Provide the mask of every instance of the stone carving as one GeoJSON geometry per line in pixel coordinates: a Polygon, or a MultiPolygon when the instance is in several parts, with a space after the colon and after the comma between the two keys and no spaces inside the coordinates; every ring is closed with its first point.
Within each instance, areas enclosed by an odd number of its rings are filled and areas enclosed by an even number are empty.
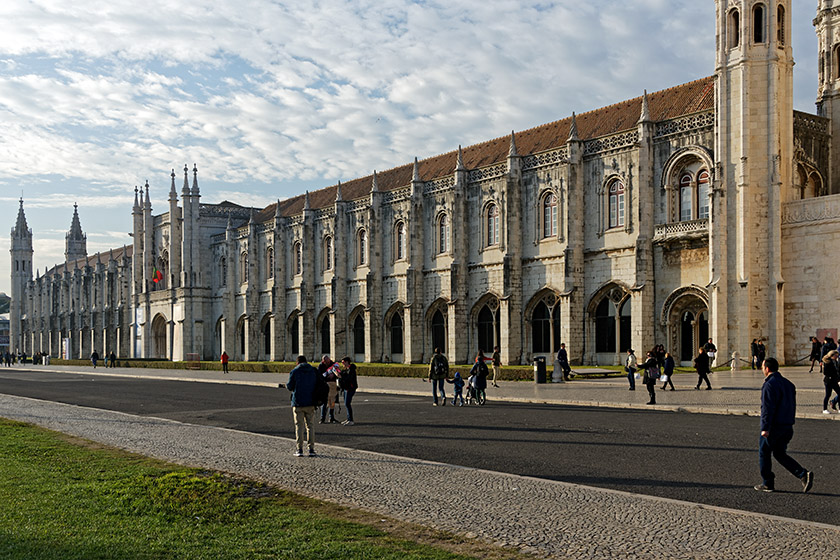
{"type": "Polygon", "coordinates": [[[424,194],[434,194],[449,190],[455,186],[455,176],[451,175],[436,180],[425,183],[424,188],[424,194]]]}
{"type": "Polygon", "coordinates": [[[638,142],[638,131],[627,132],[627,133],[609,136],[585,142],[584,147],[584,155],[589,155],[608,151],[631,148],[638,142]]]}
{"type": "Polygon", "coordinates": [[[829,119],[796,111],[794,111],[794,131],[804,130],[812,133],[816,133],[822,135],[827,135],[828,131],[829,119]]]}
{"type": "Polygon", "coordinates": [[[710,111],[657,123],[655,133],[655,137],[660,137],[675,134],[698,131],[706,129],[711,130],[715,122],[715,115],[714,111],[710,111]]]}
{"type": "Polygon", "coordinates": [[[657,224],[655,227],[654,240],[660,240],[671,238],[675,238],[697,234],[708,235],[709,227],[709,219],[700,219],[698,220],[685,221],[663,224],[657,224]]]}
{"type": "Polygon", "coordinates": [[[523,163],[522,167],[523,171],[556,164],[568,163],[568,146],[566,145],[558,149],[527,156],[523,159],[523,163]]]}
{"type": "Polygon", "coordinates": [[[469,172],[468,177],[468,182],[478,182],[493,179],[504,176],[507,172],[507,162],[493,165],[474,170],[469,172]]]}
{"type": "Polygon", "coordinates": [[[788,225],[829,220],[840,219],[840,195],[825,196],[789,202],[783,204],[782,209],[782,225],[788,225]]]}

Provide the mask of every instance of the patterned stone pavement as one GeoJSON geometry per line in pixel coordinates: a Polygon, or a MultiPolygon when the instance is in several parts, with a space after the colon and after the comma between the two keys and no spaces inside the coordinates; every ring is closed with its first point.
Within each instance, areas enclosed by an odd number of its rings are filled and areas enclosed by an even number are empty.
{"type": "MultiPolygon", "coordinates": [[[[286,439],[22,398],[0,395],[0,415],[177,463],[235,473],[262,480],[310,496],[376,512],[399,519],[467,535],[548,557],[578,559],[647,558],[723,559],[840,558],[840,527],[811,523],[627,493],[328,446],[319,446],[319,458],[296,458],[291,455],[292,442],[286,439]]],[[[621,380],[595,380],[542,386],[525,383],[503,383],[489,398],[554,402],[603,403],[608,406],[643,406],[647,391],[628,392],[621,380]]],[[[760,375],[736,372],[730,378],[714,377],[711,383],[722,388],[708,391],[679,390],[660,398],[663,407],[696,407],[698,411],[725,411],[742,414],[756,409],[760,375]]],[[[369,390],[426,394],[430,387],[419,380],[364,378],[360,381],[369,390]]],[[[801,402],[816,399],[815,375],[792,370],[787,373],[799,386],[800,407],[810,417],[812,404],[801,402]]],[[[206,381],[275,385],[278,376],[244,374],[209,380],[206,372],[193,372],[206,381]]],[[[167,377],[188,372],[143,371],[144,376],[167,377]]],[[[125,375],[137,374],[137,370],[110,371],[125,375]]],[[[687,386],[677,376],[677,387],[687,386]]]]}

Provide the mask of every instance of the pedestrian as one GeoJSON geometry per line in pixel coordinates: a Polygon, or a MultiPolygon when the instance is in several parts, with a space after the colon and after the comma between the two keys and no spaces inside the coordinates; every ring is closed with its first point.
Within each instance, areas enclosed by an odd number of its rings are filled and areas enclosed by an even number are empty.
{"type": "Polygon", "coordinates": [[[713,342],[713,338],[709,338],[707,342],[704,344],[704,348],[709,359],[709,366],[711,370],[711,368],[716,356],[717,349],[713,342]]]}
{"type": "Polygon", "coordinates": [[[635,373],[637,369],[637,359],[634,353],[634,349],[627,349],[627,357],[626,361],[625,368],[629,382],[630,387],[629,388],[630,391],[635,391],[635,373]]]}
{"type": "MultiPolygon", "coordinates": [[[[829,400],[833,391],[840,397],[840,386],[837,385],[840,380],[840,371],[838,371],[837,358],[840,353],[836,350],[830,350],[822,360],[823,364],[823,380],[825,388],[825,392],[823,404],[823,414],[830,415],[829,404],[829,400]]],[[[836,411],[837,409],[837,397],[831,401],[831,408],[836,411]]]]}
{"type": "Polygon", "coordinates": [[[496,380],[499,375],[501,367],[501,363],[500,352],[499,346],[495,346],[494,351],[492,355],[493,367],[493,376],[492,383],[494,387],[498,387],[496,380]]]}
{"type": "Polygon", "coordinates": [[[287,387],[291,392],[291,404],[293,412],[295,426],[296,446],[295,456],[303,457],[304,441],[308,444],[310,458],[316,455],[314,446],[315,442],[315,429],[314,425],[315,405],[315,392],[320,376],[317,370],[309,364],[304,356],[298,356],[297,365],[290,373],[287,387]]]}
{"type": "Polygon", "coordinates": [[[675,367],[675,362],[673,358],[669,352],[665,352],[664,356],[663,367],[663,374],[666,378],[662,387],[664,391],[669,383],[671,387],[671,391],[676,391],[672,379],[673,374],[675,367]]]}
{"type": "Polygon", "coordinates": [[[349,356],[342,358],[343,367],[339,379],[339,384],[344,393],[344,402],[347,414],[347,419],[341,424],[350,426],[354,425],[352,405],[352,400],[358,388],[357,368],[349,356]]]}
{"type": "Polygon", "coordinates": [[[822,364],[821,359],[822,355],[822,345],[816,337],[813,336],[808,339],[811,343],[811,349],[809,358],[811,363],[810,366],[809,373],[813,372],[814,367],[815,363],[820,365],[820,371],[822,371],[822,364]]]}
{"type": "Polygon", "coordinates": [[[446,379],[446,382],[453,384],[454,397],[452,403],[455,407],[460,399],[460,406],[464,406],[465,402],[463,394],[463,390],[465,383],[461,376],[459,372],[455,372],[453,379],[446,379]]]}
{"type": "Polygon", "coordinates": [[[97,363],[99,359],[99,357],[98,353],[94,350],[91,354],[90,359],[92,363],[94,370],[97,366],[97,363]]]}
{"type": "Polygon", "coordinates": [[[435,348],[435,352],[430,364],[428,380],[432,383],[433,406],[438,406],[438,393],[442,399],[441,406],[445,406],[446,402],[446,398],[444,389],[445,379],[448,378],[449,367],[447,358],[441,353],[439,348],[435,348]]]}
{"type": "Polygon", "coordinates": [[[762,483],[753,487],[758,491],[771,492],[775,491],[775,477],[772,471],[772,456],[784,467],[801,481],[805,493],[813,487],[813,473],[807,470],[787,454],[787,446],[792,439],[796,405],[795,388],[794,384],[782,376],[778,370],[778,362],[775,358],[769,357],[762,362],[762,369],[765,379],[762,387],[759,450],[759,466],[762,479],[762,483]]]}
{"type": "Polygon", "coordinates": [[[766,349],[761,338],[757,342],[757,354],[756,359],[758,368],[761,369],[766,356],[766,349]]]}
{"type": "Polygon", "coordinates": [[[750,348],[751,346],[751,369],[756,370],[754,369],[760,368],[760,363],[757,362],[758,356],[758,348],[757,339],[754,338],[751,343],[750,348]]]}
{"type": "Polygon", "coordinates": [[[561,343],[557,355],[557,361],[562,371],[563,380],[568,381],[571,379],[570,375],[571,369],[569,364],[568,355],[565,347],[565,343],[561,343]]]}
{"type": "Polygon", "coordinates": [[[110,368],[115,368],[116,366],[116,356],[115,352],[111,351],[109,355],[110,368]]]}
{"type": "Polygon", "coordinates": [[[470,374],[473,378],[472,384],[475,394],[476,400],[481,404],[484,400],[479,398],[479,395],[486,396],[487,378],[489,376],[489,372],[483,352],[480,349],[475,359],[475,362],[471,369],[470,374]]]}
{"type": "Polygon", "coordinates": [[[221,362],[224,375],[228,373],[228,367],[229,357],[225,350],[223,351],[221,355],[221,362]]]}
{"type": "Polygon", "coordinates": [[[330,356],[325,354],[322,359],[318,367],[318,373],[321,374],[328,384],[330,390],[327,402],[321,408],[321,415],[319,423],[327,423],[327,412],[329,409],[329,423],[339,423],[335,417],[335,407],[338,396],[338,386],[337,382],[340,371],[340,367],[331,360],[330,356]]]}
{"type": "Polygon", "coordinates": [[[698,375],[698,380],[695,389],[699,390],[701,385],[705,380],[706,386],[707,384],[706,390],[711,390],[712,388],[707,374],[710,372],[710,361],[704,347],[700,347],[698,356],[694,360],[694,366],[698,375]]]}
{"type": "Polygon", "coordinates": [[[655,405],[655,387],[660,375],[660,371],[655,355],[655,349],[647,353],[645,362],[639,367],[644,371],[642,383],[646,385],[649,395],[649,400],[646,404],[651,405],[655,405]]]}

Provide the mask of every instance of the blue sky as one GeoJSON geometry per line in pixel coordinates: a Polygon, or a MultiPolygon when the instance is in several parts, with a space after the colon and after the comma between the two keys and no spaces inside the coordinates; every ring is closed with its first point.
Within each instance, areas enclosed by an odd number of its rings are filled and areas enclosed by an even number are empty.
{"type": "MultiPolygon", "coordinates": [[[[5,0],[0,7],[0,123],[0,291],[9,292],[9,232],[14,224],[21,194],[35,239],[35,267],[42,270],[63,260],[64,240],[76,201],[90,254],[127,244],[134,187],[149,180],[155,214],[166,210],[171,168],[181,177],[184,164],[197,164],[203,202],[231,201],[256,206],[388,168],[564,117],[714,74],[715,4],[706,0],[423,1],[395,0],[358,1],[176,0],[5,0]]],[[[816,94],[816,39],[812,25],[817,0],[792,0],[792,35],[795,60],[795,109],[813,113],[816,94]]]]}

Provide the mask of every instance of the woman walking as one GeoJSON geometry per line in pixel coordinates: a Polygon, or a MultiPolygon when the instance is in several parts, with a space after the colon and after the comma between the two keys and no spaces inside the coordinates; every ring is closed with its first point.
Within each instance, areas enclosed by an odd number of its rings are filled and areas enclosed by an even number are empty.
{"type": "MultiPolygon", "coordinates": [[[[840,353],[836,350],[831,350],[822,358],[825,392],[823,404],[823,414],[830,414],[829,408],[829,400],[833,390],[840,398],[840,386],[837,385],[840,380],[840,372],[837,365],[836,359],[840,353]]],[[[837,411],[837,397],[831,401],[831,408],[837,411]]]]}
{"type": "Polygon", "coordinates": [[[660,370],[655,355],[654,357],[655,349],[647,353],[645,364],[640,365],[644,372],[643,382],[646,386],[649,394],[649,400],[646,404],[651,405],[655,405],[655,387],[660,375],[660,370]]]}
{"type": "Polygon", "coordinates": [[[817,338],[812,336],[810,337],[811,345],[811,350],[809,358],[811,363],[810,366],[809,373],[813,372],[814,364],[820,364],[820,371],[822,371],[821,355],[822,345],[817,338]]]}
{"type": "Polygon", "coordinates": [[[663,385],[662,388],[664,391],[670,383],[671,391],[675,391],[675,387],[672,381],[672,377],[674,370],[675,366],[675,362],[673,358],[669,352],[666,352],[663,364],[663,373],[666,377],[666,380],[663,385]]]}
{"type": "Polygon", "coordinates": [[[341,424],[350,426],[354,425],[352,404],[352,400],[358,388],[357,371],[356,365],[352,362],[349,356],[342,359],[343,368],[341,371],[338,382],[341,388],[344,392],[344,402],[347,414],[347,419],[341,424]]]}

